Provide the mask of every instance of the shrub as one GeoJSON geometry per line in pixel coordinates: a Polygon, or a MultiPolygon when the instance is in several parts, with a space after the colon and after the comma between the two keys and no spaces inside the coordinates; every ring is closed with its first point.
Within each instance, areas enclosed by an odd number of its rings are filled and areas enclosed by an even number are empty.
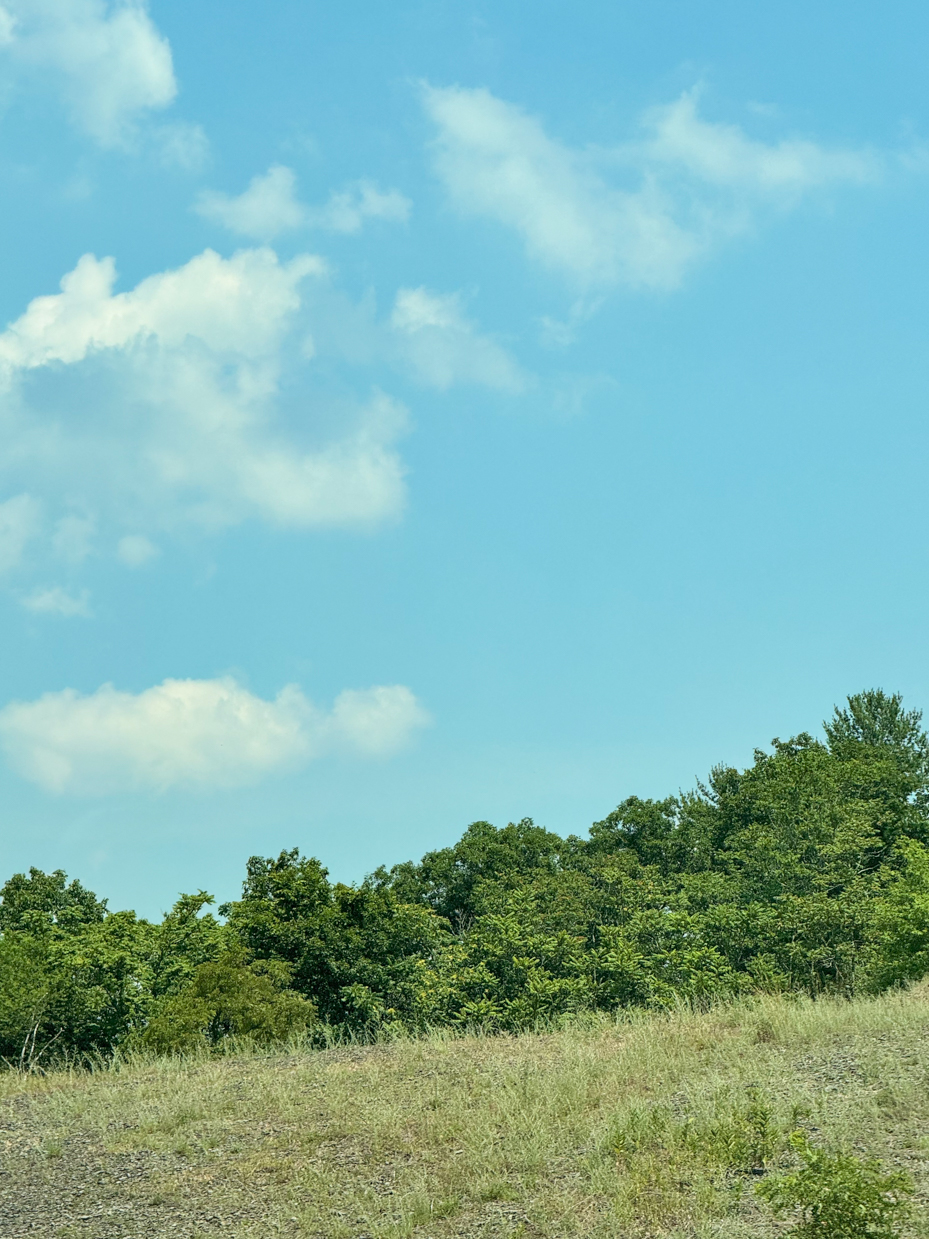
{"type": "Polygon", "coordinates": [[[798,1131],[791,1135],[790,1142],[803,1163],[799,1171],[774,1177],[758,1185],[757,1190],[779,1216],[800,1214],[791,1232],[798,1239],[894,1239],[910,1208],[908,1197],[913,1190],[908,1176],[901,1172],[885,1173],[878,1161],[860,1159],[846,1152],[831,1154],[810,1144],[806,1134],[798,1131]]]}
{"type": "Polygon", "coordinates": [[[294,992],[280,989],[280,980],[246,963],[240,955],[228,954],[217,960],[199,965],[189,983],[162,1003],[141,1037],[142,1044],[160,1053],[190,1052],[202,1048],[217,1049],[229,1038],[242,1039],[266,1044],[284,1040],[289,1036],[301,1033],[315,1020],[316,1012],[313,1004],[294,992]]]}

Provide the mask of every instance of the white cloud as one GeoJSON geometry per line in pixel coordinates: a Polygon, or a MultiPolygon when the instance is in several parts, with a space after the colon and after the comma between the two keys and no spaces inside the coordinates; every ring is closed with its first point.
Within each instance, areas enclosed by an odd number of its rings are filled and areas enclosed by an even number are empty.
{"type": "Polygon", "coordinates": [[[404,359],[422,382],[443,390],[459,382],[478,384],[514,392],[523,391],[527,383],[526,377],[504,348],[490,338],[479,333],[475,325],[464,315],[458,294],[438,294],[421,287],[398,290],[391,318],[391,325],[404,359]]]}
{"type": "Polygon", "coordinates": [[[313,285],[312,336],[304,336],[302,347],[305,358],[335,359],[354,368],[384,364],[420,385],[443,390],[459,384],[483,386],[518,394],[534,387],[537,379],[523,368],[499,340],[488,334],[465,312],[466,296],[460,292],[444,293],[422,287],[398,289],[387,315],[379,315],[373,289],[356,301],[328,285],[313,285]]]}
{"type": "Polygon", "coordinates": [[[125,565],[133,568],[142,566],[160,554],[158,547],[143,535],[127,535],[120,539],[117,546],[117,556],[125,565]]]}
{"type": "Polygon", "coordinates": [[[55,362],[76,363],[98,350],[121,349],[151,339],[168,348],[180,348],[187,340],[197,340],[211,350],[242,354],[251,360],[265,355],[277,340],[284,320],[300,306],[297,284],[309,274],[321,274],[325,265],[316,256],[302,255],[283,265],[271,250],[243,250],[227,261],[209,249],[178,269],[148,277],[130,292],[113,294],[116,272],[114,259],[83,255],[74,270],[63,277],[59,294],[34,298],[24,314],[0,336],[0,366],[8,370],[31,369],[55,362]]]}
{"type": "Polygon", "coordinates": [[[129,292],[114,293],[114,260],[85,255],[61,283],[61,293],[37,298],[0,337],[0,421],[5,435],[7,468],[39,479],[51,494],[65,493],[93,518],[105,507],[122,525],[169,527],[182,520],[216,528],[253,517],[290,527],[368,524],[397,515],[404,504],[403,468],[392,445],[406,422],[403,408],[379,392],[360,407],[307,404],[286,435],[273,416],[279,402],[282,369],[307,364],[289,344],[301,305],[300,283],[326,271],[321,259],[305,254],[282,264],[271,250],[243,250],[227,260],[208,250],[178,269],[150,276],[129,292]],[[315,420],[331,428],[321,442],[315,420]],[[66,387],[59,380],[64,368],[70,373],[66,387]]]}
{"type": "Polygon", "coordinates": [[[329,714],[313,705],[295,685],[286,687],[270,702],[251,693],[229,678],[210,680],[169,680],[135,695],[107,685],[86,696],[71,690],[49,693],[32,702],[14,702],[0,710],[0,743],[10,765],[23,777],[52,792],[97,795],[124,790],[181,786],[205,788],[230,787],[251,783],[273,772],[293,769],[339,748],[365,755],[387,754],[405,745],[415,730],[428,722],[428,715],[407,687],[393,686],[341,693],[329,714]]]}
{"type": "Polygon", "coordinates": [[[30,494],[21,494],[0,503],[0,572],[6,572],[20,564],[26,545],[38,534],[40,526],[40,505],[30,494]]]}
{"type": "Polygon", "coordinates": [[[645,127],[650,135],[640,147],[644,162],[664,165],[690,174],[706,184],[739,189],[788,203],[808,190],[840,183],[861,184],[873,179],[879,171],[873,155],[862,151],[829,150],[807,140],[791,139],[769,144],[749,139],[737,126],[704,121],[697,112],[698,92],[692,90],[670,105],[654,108],[645,115],[645,127]]]}
{"type": "Polygon", "coordinates": [[[75,124],[105,147],[124,146],[132,135],[137,120],[147,112],[171,104],[177,93],[170,46],[151,21],[144,0],[121,0],[113,5],[100,0],[6,0],[0,25],[0,35],[8,53],[19,67],[49,75],[55,81],[75,124]]]}
{"type": "Polygon", "coordinates": [[[296,177],[291,168],[275,164],[263,175],[254,177],[241,195],[234,197],[215,191],[202,191],[195,204],[195,209],[202,216],[219,223],[231,231],[266,242],[283,232],[301,227],[305,222],[306,211],[296,197],[296,177]]]}
{"type": "Polygon", "coordinates": [[[748,228],[763,209],[791,207],[806,193],[831,185],[863,183],[878,176],[879,162],[867,152],[826,149],[804,139],[768,144],[749,138],[738,127],[701,120],[694,92],[666,107],[653,109],[643,117],[643,138],[608,151],[572,148],[549,136],[535,117],[481,89],[425,87],[424,104],[439,133],[434,147],[435,167],[449,195],[463,212],[495,219],[519,232],[531,257],[564,274],[585,291],[622,283],[634,287],[670,288],[678,284],[691,263],[718,243],[748,228]]]}
{"type": "Polygon", "coordinates": [[[80,617],[89,618],[91,615],[89,591],[84,590],[76,597],[60,587],[52,587],[45,589],[38,589],[21,600],[24,607],[33,612],[41,614],[53,614],[65,617],[80,617]]]}
{"type": "Polygon", "coordinates": [[[389,755],[406,746],[413,731],[430,723],[430,717],[409,688],[401,685],[380,686],[366,690],[344,690],[336,699],[325,729],[335,744],[372,756],[389,755]]]}
{"type": "Polygon", "coordinates": [[[396,189],[381,191],[370,181],[360,180],[343,191],[334,193],[322,208],[309,208],[307,214],[308,224],[335,232],[351,234],[359,231],[366,219],[379,219],[391,222],[405,222],[408,218],[412,203],[396,189]]]}
{"type": "Polygon", "coordinates": [[[342,191],[333,194],[323,207],[312,207],[300,202],[296,190],[296,176],[291,168],[273,164],[266,173],[253,178],[241,195],[232,196],[216,191],[202,191],[193,207],[198,213],[237,234],[266,242],[284,232],[306,227],[313,227],[341,233],[358,232],[366,219],[380,219],[403,223],[408,217],[411,203],[397,190],[382,191],[369,181],[360,181],[342,191]]]}

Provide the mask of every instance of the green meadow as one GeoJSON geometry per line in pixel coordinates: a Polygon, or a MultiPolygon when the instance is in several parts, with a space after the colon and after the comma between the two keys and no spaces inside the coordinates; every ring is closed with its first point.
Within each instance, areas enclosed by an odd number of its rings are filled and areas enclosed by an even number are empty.
{"type": "Polygon", "coordinates": [[[158,923],[118,910],[63,872],[15,874],[0,889],[0,1082],[3,1100],[0,1234],[86,1237],[311,1235],[345,1239],[421,1236],[794,1235],[796,1239],[888,1239],[921,1227],[929,1069],[929,743],[919,713],[879,690],[852,696],[823,726],[823,740],[804,733],[757,751],[749,769],[718,765],[697,788],[654,801],[630,796],[585,834],[561,837],[527,819],[500,828],[476,821],[456,843],[350,884],[332,883],[320,862],[295,850],[249,860],[240,898],[214,910],[208,892],[186,893],[158,923]]]}
{"type": "Polygon", "coordinates": [[[0,1146],[3,1150],[0,1233],[83,1239],[282,1235],[338,1239],[476,1236],[655,1236],[758,1237],[782,1234],[792,1219],[776,1220],[755,1185],[795,1164],[788,1134],[800,1128],[825,1149],[843,1149],[911,1175],[917,1208],[901,1234],[924,1234],[920,1208],[929,1193],[929,989],[918,987],[875,999],[746,998],[708,1010],[593,1017],[556,1030],[487,1036],[439,1034],[364,1046],[118,1060],[100,1069],[0,1076],[0,1146]]]}

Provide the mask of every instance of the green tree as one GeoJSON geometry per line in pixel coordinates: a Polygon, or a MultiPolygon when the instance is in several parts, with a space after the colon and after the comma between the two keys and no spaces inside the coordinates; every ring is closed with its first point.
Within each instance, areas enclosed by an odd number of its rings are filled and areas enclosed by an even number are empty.
{"type": "Polygon", "coordinates": [[[67,930],[102,922],[106,914],[106,900],[99,900],[76,879],[68,883],[66,874],[61,869],[49,874],[33,867],[27,876],[21,873],[15,874],[0,887],[0,933],[17,932],[40,933],[55,926],[67,930]]]}
{"type": "Polygon", "coordinates": [[[833,719],[823,724],[830,751],[842,764],[850,795],[873,802],[876,809],[875,820],[886,844],[891,845],[901,838],[914,838],[929,844],[929,739],[921,724],[921,711],[904,711],[901,695],[871,690],[848,697],[847,708],[835,710],[833,719]]]}
{"type": "Polygon", "coordinates": [[[47,1044],[43,1026],[48,1008],[50,993],[50,979],[42,944],[27,935],[7,935],[0,940],[0,1057],[11,1065],[30,1066],[47,1044]]]}
{"type": "Polygon", "coordinates": [[[403,902],[425,904],[459,930],[466,928],[476,913],[476,892],[482,881],[513,887],[531,873],[561,871],[564,854],[572,850],[573,843],[535,824],[530,817],[499,829],[484,820],[472,823],[458,842],[450,847],[427,853],[417,865],[411,862],[397,866],[388,874],[382,868],[373,876],[376,883],[389,885],[403,902]]]}
{"type": "Polygon", "coordinates": [[[261,970],[260,965],[247,965],[241,948],[199,965],[182,987],[157,1005],[140,1038],[142,1044],[160,1053],[182,1053],[205,1049],[216,1050],[230,1039],[269,1044],[303,1033],[316,1019],[315,1007],[303,997],[285,988],[287,970],[261,970]]]}
{"type": "Polygon", "coordinates": [[[361,1027],[409,1018],[415,1010],[422,962],[432,956],[447,930],[430,909],[402,902],[392,888],[377,882],[355,887],[329,883],[327,873],[318,860],[301,857],[296,849],[274,858],[251,857],[241,899],[220,909],[228,918],[229,928],[253,959],[279,960],[291,969],[293,988],[315,1003],[321,1016],[332,1023],[361,1027]]]}
{"type": "Polygon", "coordinates": [[[156,999],[180,989],[191,977],[200,965],[217,959],[232,940],[232,934],[209,913],[204,914],[203,909],[213,904],[213,896],[201,890],[195,894],[182,894],[160,924],[153,927],[150,940],[151,995],[156,999]]]}
{"type": "Polygon", "coordinates": [[[929,974],[929,848],[914,841],[909,841],[901,847],[904,863],[898,872],[894,872],[875,907],[869,940],[867,977],[870,988],[879,992],[889,987],[917,980],[929,974]]]}

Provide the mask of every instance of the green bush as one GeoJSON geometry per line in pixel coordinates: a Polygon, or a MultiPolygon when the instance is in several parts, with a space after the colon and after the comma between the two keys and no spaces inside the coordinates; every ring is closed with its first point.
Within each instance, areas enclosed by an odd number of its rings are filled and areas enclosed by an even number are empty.
{"type": "Polygon", "coordinates": [[[910,1211],[909,1196],[913,1190],[908,1176],[901,1172],[885,1173],[877,1160],[864,1160],[844,1152],[831,1154],[810,1144],[806,1134],[798,1131],[789,1140],[803,1163],[798,1171],[770,1178],[757,1186],[757,1193],[768,1202],[779,1217],[794,1215],[799,1218],[790,1233],[798,1239],[894,1239],[910,1211]]]}
{"type": "Polygon", "coordinates": [[[160,1053],[179,1053],[218,1048],[229,1038],[265,1044],[279,1042],[304,1032],[317,1018],[314,1005],[296,993],[280,988],[283,977],[247,964],[239,954],[228,954],[220,959],[200,965],[182,990],[162,1001],[140,1038],[142,1044],[160,1053]]]}

